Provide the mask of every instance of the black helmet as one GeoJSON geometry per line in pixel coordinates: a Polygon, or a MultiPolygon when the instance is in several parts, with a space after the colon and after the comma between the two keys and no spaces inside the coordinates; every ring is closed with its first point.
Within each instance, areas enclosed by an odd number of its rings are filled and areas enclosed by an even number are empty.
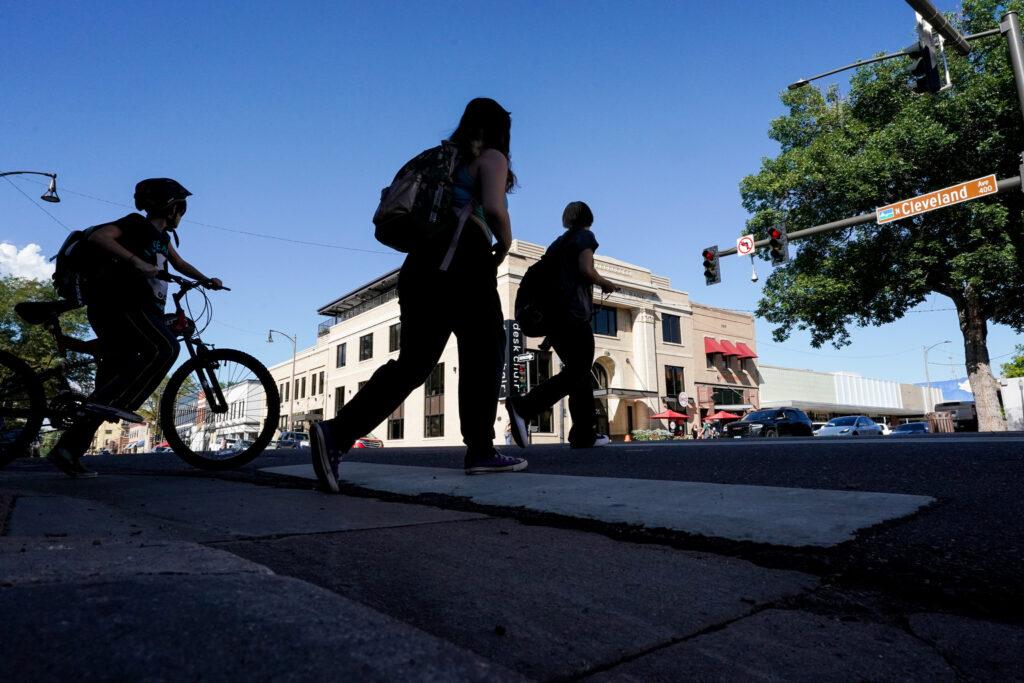
{"type": "Polygon", "coordinates": [[[192,194],[183,186],[175,180],[167,178],[152,178],[141,181],[136,185],[134,199],[136,208],[141,211],[157,211],[164,209],[177,202],[183,201],[192,194]]]}

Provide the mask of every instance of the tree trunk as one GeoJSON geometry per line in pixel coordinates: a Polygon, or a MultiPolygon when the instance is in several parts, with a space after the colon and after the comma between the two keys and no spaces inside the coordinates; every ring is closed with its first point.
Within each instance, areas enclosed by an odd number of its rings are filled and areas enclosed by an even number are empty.
{"type": "Polygon", "coordinates": [[[969,382],[974,395],[978,419],[978,431],[1007,431],[1007,426],[1002,411],[999,399],[999,386],[992,373],[987,345],[987,320],[976,297],[971,291],[963,298],[955,298],[960,327],[964,340],[966,366],[969,382]]]}

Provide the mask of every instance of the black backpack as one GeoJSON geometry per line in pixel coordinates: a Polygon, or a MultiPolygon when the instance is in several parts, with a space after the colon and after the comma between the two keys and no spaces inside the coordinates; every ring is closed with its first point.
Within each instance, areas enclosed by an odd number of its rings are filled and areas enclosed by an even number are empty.
{"type": "Polygon", "coordinates": [[[411,252],[429,241],[456,220],[452,208],[454,180],[452,176],[458,164],[458,147],[447,140],[440,145],[424,151],[406,163],[398,172],[390,185],[382,190],[380,203],[373,217],[376,239],[383,244],[401,252],[411,252]]]}
{"type": "Polygon", "coordinates": [[[552,321],[559,315],[565,315],[558,303],[562,301],[558,269],[558,265],[553,258],[547,252],[541,259],[529,267],[520,282],[515,301],[515,316],[520,325],[522,333],[529,337],[546,337],[553,329],[552,321]]]}
{"type": "Polygon", "coordinates": [[[62,244],[57,253],[50,260],[55,262],[55,270],[52,276],[54,287],[59,297],[80,306],[85,304],[82,291],[82,279],[91,271],[95,269],[95,253],[86,242],[99,226],[94,226],[86,229],[72,231],[62,244]]]}

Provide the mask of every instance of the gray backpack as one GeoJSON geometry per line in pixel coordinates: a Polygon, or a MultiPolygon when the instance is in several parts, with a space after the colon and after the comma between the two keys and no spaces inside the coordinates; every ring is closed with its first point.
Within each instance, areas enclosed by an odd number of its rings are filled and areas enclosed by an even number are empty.
{"type": "Polygon", "coordinates": [[[453,225],[456,226],[454,237],[441,269],[447,270],[465,222],[472,210],[473,202],[469,202],[456,216],[453,210],[454,171],[458,166],[459,156],[457,146],[446,139],[441,145],[424,151],[402,166],[389,186],[382,190],[380,203],[373,217],[376,240],[400,252],[413,252],[453,225]]]}

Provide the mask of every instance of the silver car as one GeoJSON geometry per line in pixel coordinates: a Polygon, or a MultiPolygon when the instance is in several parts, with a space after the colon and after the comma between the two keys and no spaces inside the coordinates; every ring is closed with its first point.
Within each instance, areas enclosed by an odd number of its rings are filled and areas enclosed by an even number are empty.
{"type": "Polygon", "coordinates": [[[814,434],[819,437],[837,437],[877,435],[882,435],[882,428],[867,416],[845,416],[832,419],[814,434]]]}

